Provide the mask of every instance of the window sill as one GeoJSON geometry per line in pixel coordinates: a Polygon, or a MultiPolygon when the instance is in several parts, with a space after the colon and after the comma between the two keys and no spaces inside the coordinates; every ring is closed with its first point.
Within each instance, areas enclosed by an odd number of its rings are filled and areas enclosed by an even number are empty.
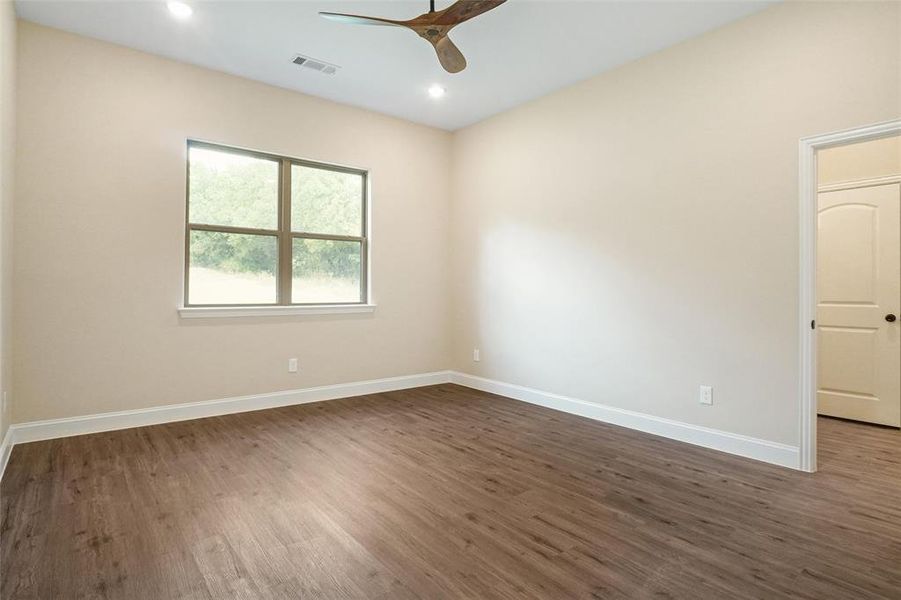
{"type": "Polygon", "coordinates": [[[345,304],[343,305],[306,305],[284,306],[247,306],[225,307],[179,307],[178,312],[181,318],[229,318],[309,315],[349,314],[358,313],[373,313],[377,305],[371,304],[345,304]]]}

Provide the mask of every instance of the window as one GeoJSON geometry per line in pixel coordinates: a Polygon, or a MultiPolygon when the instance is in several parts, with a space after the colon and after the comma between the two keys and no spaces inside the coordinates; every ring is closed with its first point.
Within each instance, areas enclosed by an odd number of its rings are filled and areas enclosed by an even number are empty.
{"type": "Polygon", "coordinates": [[[200,142],[188,141],[185,307],[218,307],[364,304],[367,299],[366,172],[200,142]]]}

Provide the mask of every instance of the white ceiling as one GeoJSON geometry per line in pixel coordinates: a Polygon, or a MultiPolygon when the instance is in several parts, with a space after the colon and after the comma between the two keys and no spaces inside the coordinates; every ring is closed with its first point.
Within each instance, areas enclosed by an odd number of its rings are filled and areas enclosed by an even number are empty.
{"type": "MultiPolygon", "coordinates": [[[[441,69],[431,47],[413,32],[395,28],[346,25],[321,19],[316,12],[323,10],[407,19],[427,11],[428,0],[367,1],[319,0],[287,1],[185,0],[195,8],[193,17],[178,22],[168,12],[165,1],[93,0],[48,1],[18,0],[16,9],[20,18],[194,64],[450,130],[457,129],[534,98],[661,49],[767,7],[771,1],[705,1],[685,2],[514,0],[457,27],[451,34],[470,64],[463,72],[452,76],[441,69]],[[340,65],[338,75],[328,76],[292,65],[291,58],[299,53],[340,65]],[[430,99],[425,91],[433,82],[446,86],[448,95],[439,100],[430,99]]],[[[437,0],[438,10],[450,4],[450,0],[437,0]]]]}

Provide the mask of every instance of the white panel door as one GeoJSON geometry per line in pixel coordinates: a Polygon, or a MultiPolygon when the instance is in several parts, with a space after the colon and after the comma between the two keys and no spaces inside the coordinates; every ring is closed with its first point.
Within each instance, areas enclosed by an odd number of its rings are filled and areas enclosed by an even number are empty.
{"type": "Polygon", "coordinates": [[[883,185],[820,193],[818,197],[817,315],[818,345],[817,392],[818,410],[820,414],[901,427],[901,323],[898,319],[901,306],[901,185],[894,183],[883,185]]]}

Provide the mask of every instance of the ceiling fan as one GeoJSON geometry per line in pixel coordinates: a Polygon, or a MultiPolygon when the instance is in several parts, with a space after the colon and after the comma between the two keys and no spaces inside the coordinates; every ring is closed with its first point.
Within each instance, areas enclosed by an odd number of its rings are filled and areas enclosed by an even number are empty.
{"type": "Polygon", "coordinates": [[[507,0],[458,0],[444,10],[435,11],[435,0],[430,0],[430,11],[412,19],[404,21],[364,16],[326,12],[320,12],[321,17],[340,22],[354,24],[407,27],[431,44],[435,49],[440,63],[445,70],[451,73],[461,72],[466,66],[466,60],[460,50],[448,37],[448,33],[457,25],[499,6],[507,0]]]}

